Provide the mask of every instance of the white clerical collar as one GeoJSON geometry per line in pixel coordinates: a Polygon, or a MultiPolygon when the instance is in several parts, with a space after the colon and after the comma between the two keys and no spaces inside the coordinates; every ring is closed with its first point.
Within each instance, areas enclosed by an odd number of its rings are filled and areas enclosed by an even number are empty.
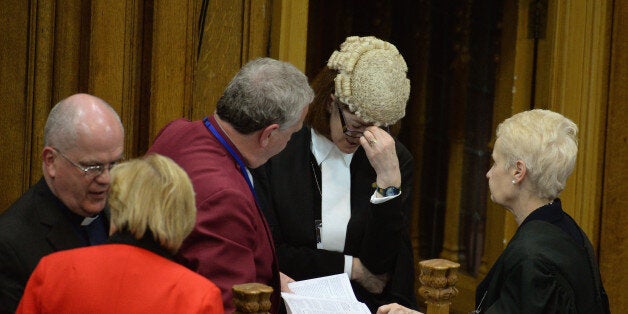
{"type": "Polygon", "coordinates": [[[98,215],[97,215],[93,217],[85,217],[81,223],[81,226],[85,226],[89,225],[100,216],[98,215]]]}
{"type": "Polygon", "coordinates": [[[311,150],[313,154],[316,159],[319,166],[329,155],[332,150],[336,150],[338,154],[342,155],[346,165],[348,169],[349,167],[354,153],[346,154],[340,151],[336,145],[324,136],[319,134],[311,127],[311,150]]]}

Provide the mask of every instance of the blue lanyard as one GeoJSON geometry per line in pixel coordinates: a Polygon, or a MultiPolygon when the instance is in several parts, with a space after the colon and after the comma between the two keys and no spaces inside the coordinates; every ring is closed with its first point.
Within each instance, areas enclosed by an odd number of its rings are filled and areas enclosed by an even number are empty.
{"type": "Polygon", "coordinates": [[[227,150],[236,161],[240,168],[241,173],[246,181],[254,197],[256,202],[259,207],[259,202],[254,188],[246,169],[247,169],[245,165],[238,155],[224,138],[220,134],[216,129],[211,123],[207,116],[203,120],[206,127],[220,142],[227,150]]]}

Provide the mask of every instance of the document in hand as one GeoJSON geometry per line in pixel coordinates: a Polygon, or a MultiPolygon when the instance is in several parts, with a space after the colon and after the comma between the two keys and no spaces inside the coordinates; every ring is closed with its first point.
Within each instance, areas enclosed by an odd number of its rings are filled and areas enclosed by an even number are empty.
{"type": "Polygon", "coordinates": [[[339,313],[370,314],[368,307],[357,300],[354,294],[347,273],[293,282],[287,285],[294,293],[281,293],[283,299],[289,314],[332,313],[339,313]]]}

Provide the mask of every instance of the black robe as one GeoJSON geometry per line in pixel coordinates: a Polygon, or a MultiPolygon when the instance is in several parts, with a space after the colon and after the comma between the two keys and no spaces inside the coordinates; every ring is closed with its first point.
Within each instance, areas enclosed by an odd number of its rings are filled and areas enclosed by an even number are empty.
{"type": "Polygon", "coordinates": [[[402,177],[401,196],[380,204],[372,204],[369,199],[373,193],[376,175],[367,158],[363,149],[359,148],[353,156],[350,167],[351,177],[351,217],[348,223],[344,252],[336,252],[316,249],[315,221],[321,217],[321,195],[314,172],[320,184],[320,169],[310,149],[311,131],[307,126],[292,136],[285,150],[271,159],[263,166],[253,171],[257,194],[273,234],[281,271],[296,280],[301,280],[342,273],[344,269],[344,255],[356,256],[374,274],[389,273],[392,278],[381,295],[371,294],[358,284],[352,282],[356,297],[374,312],[381,305],[394,302],[416,309],[414,286],[414,263],[408,223],[412,203],[413,161],[411,154],[401,143],[395,142],[402,177]]]}
{"type": "MultiPolygon", "coordinates": [[[[7,313],[14,312],[22,295],[28,279],[41,258],[53,252],[87,246],[86,240],[79,230],[82,217],[72,213],[51,191],[43,178],[42,178],[25,193],[0,216],[0,313],[7,313]]],[[[107,207],[102,211],[105,213],[102,228],[108,232],[109,226],[109,211],[107,207]]]]}
{"type": "Polygon", "coordinates": [[[521,225],[510,242],[476,290],[476,307],[480,308],[480,313],[609,313],[608,299],[601,282],[599,271],[594,255],[592,245],[584,233],[570,216],[562,211],[560,199],[556,199],[553,203],[544,206],[531,213],[521,225]]]}

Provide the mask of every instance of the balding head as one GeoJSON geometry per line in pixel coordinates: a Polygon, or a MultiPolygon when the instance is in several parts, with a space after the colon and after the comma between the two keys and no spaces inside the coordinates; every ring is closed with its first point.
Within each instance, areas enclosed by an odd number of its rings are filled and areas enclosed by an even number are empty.
{"type": "Polygon", "coordinates": [[[44,146],[49,146],[58,148],[64,150],[69,150],[77,143],[80,134],[89,136],[95,132],[102,135],[111,133],[124,134],[122,123],[118,115],[112,107],[105,101],[97,97],[87,94],[75,94],[61,101],[53,107],[48,117],[44,132],[44,146]]]}
{"type": "Polygon", "coordinates": [[[110,182],[109,169],[122,159],[124,147],[124,130],[119,117],[113,108],[100,98],[86,94],[75,94],[59,102],[51,111],[46,124],[44,134],[45,145],[42,152],[44,177],[52,193],[56,196],[73,212],[81,216],[90,217],[99,213],[105,207],[110,182]]]}

